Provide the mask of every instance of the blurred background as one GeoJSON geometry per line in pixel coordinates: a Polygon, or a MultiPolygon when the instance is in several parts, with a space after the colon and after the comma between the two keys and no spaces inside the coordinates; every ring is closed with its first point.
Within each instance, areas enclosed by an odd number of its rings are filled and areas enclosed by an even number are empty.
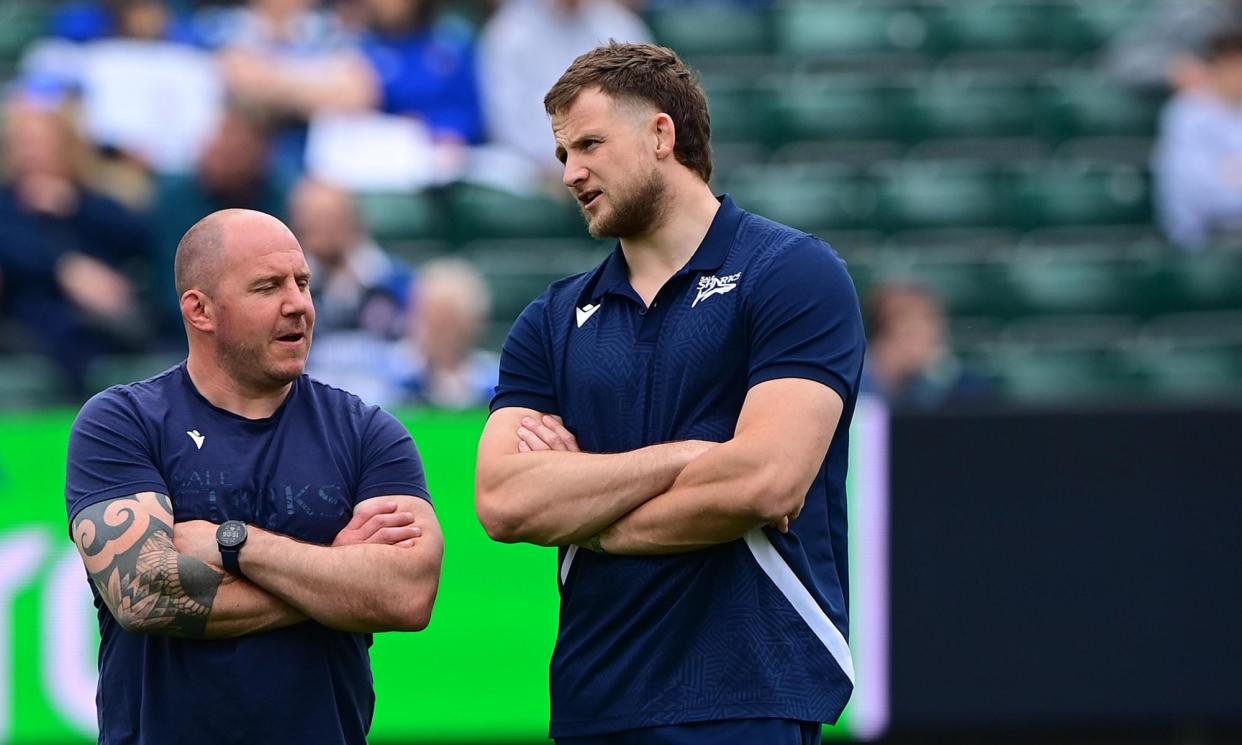
{"type": "Polygon", "coordinates": [[[186,353],[171,268],[177,240],[197,219],[225,206],[261,209],[288,221],[311,259],[318,319],[311,374],[400,412],[423,448],[447,532],[463,536],[444,576],[501,586],[513,604],[443,598],[436,627],[414,641],[377,642],[378,742],[538,740],[546,715],[546,662],[556,621],[552,558],[536,549],[493,552],[469,511],[473,447],[495,379],[498,349],[513,318],[554,279],[593,267],[612,247],[590,239],[560,180],[541,97],[576,55],[608,39],[666,43],[700,71],[712,112],[716,188],[748,209],[822,236],[847,260],[863,305],[870,345],[851,476],[855,546],[855,639],[862,659],[859,696],[835,738],[1197,742],[1242,742],[1242,582],[1237,581],[1242,429],[1242,2],[1232,0],[141,0],[0,0],[0,507],[0,727],[0,742],[62,742],[91,733],[94,643],[60,509],[65,434],[77,406],[96,391],[163,371],[186,353]],[[399,646],[440,655],[451,669],[467,645],[478,664],[437,710],[457,723],[428,729],[383,696],[427,700],[428,690],[402,688],[399,646]],[[475,695],[490,720],[459,704],[475,695]]]}

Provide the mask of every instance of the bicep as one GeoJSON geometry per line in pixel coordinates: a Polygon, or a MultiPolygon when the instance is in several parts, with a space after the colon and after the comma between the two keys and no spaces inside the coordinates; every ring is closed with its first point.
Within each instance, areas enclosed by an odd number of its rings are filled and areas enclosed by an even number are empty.
{"type": "Polygon", "coordinates": [[[497,409],[489,416],[479,442],[478,459],[480,468],[493,464],[497,458],[520,453],[518,446],[520,440],[517,433],[523,418],[529,417],[539,421],[545,414],[531,408],[515,406],[497,409]]]}
{"type": "Polygon", "coordinates": [[[781,378],[760,383],[749,389],[739,418],[734,439],[775,472],[800,476],[799,480],[810,480],[821,466],[843,413],[844,401],[838,392],[820,382],[799,378],[781,378]]]}

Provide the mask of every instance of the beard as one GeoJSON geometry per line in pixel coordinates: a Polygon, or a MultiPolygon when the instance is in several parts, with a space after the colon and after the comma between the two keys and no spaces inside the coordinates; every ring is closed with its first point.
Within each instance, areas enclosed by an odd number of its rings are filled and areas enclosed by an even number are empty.
{"type": "MultiPolygon", "coordinates": [[[[279,388],[294,381],[304,372],[306,359],[285,358],[280,360],[272,359],[267,342],[244,342],[230,340],[227,326],[222,324],[219,349],[219,362],[231,379],[257,390],[270,390],[279,388]]],[[[306,328],[306,349],[310,347],[311,327],[306,328]]]]}
{"type": "Polygon", "coordinates": [[[630,191],[616,190],[606,194],[612,210],[592,219],[590,215],[580,204],[580,209],[587,224],[589,233],[596,238],[611,238],[624,239],[648,234],[663,218],[667,185],[654,168],[646,177],[637,182],[630,191]]]}

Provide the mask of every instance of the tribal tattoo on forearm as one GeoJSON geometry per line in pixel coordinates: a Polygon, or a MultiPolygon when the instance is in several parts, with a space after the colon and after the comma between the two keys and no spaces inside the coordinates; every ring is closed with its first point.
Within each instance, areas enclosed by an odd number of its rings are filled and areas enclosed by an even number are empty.
{"type": "Polygon", "coordinates": [[[200,638],[205,635],[208,618],[224,575],[200,560],[178,554],[173,543],[173,516],[171,503],[167,495],[145,492],[83,508],[74,523],[73,534],[89,575],[117,620],[134,632],[200,638]]]}

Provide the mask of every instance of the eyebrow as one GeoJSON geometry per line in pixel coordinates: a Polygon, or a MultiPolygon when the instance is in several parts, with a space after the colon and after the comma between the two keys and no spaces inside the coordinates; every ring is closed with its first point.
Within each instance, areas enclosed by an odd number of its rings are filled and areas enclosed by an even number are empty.
{"type": "MultiPolygon", "coordinates": [[[[575,149],[579,148],[584,141],[591,140],[602,142],[604,138],[603,134],[598,132],[588,132],[580,135],[569,142],[569,147],[575,149]]],[[[567,154],[566,148],[559,144],[556,149],[556,158],[563,164],[566,162],[567,154]]]]}

